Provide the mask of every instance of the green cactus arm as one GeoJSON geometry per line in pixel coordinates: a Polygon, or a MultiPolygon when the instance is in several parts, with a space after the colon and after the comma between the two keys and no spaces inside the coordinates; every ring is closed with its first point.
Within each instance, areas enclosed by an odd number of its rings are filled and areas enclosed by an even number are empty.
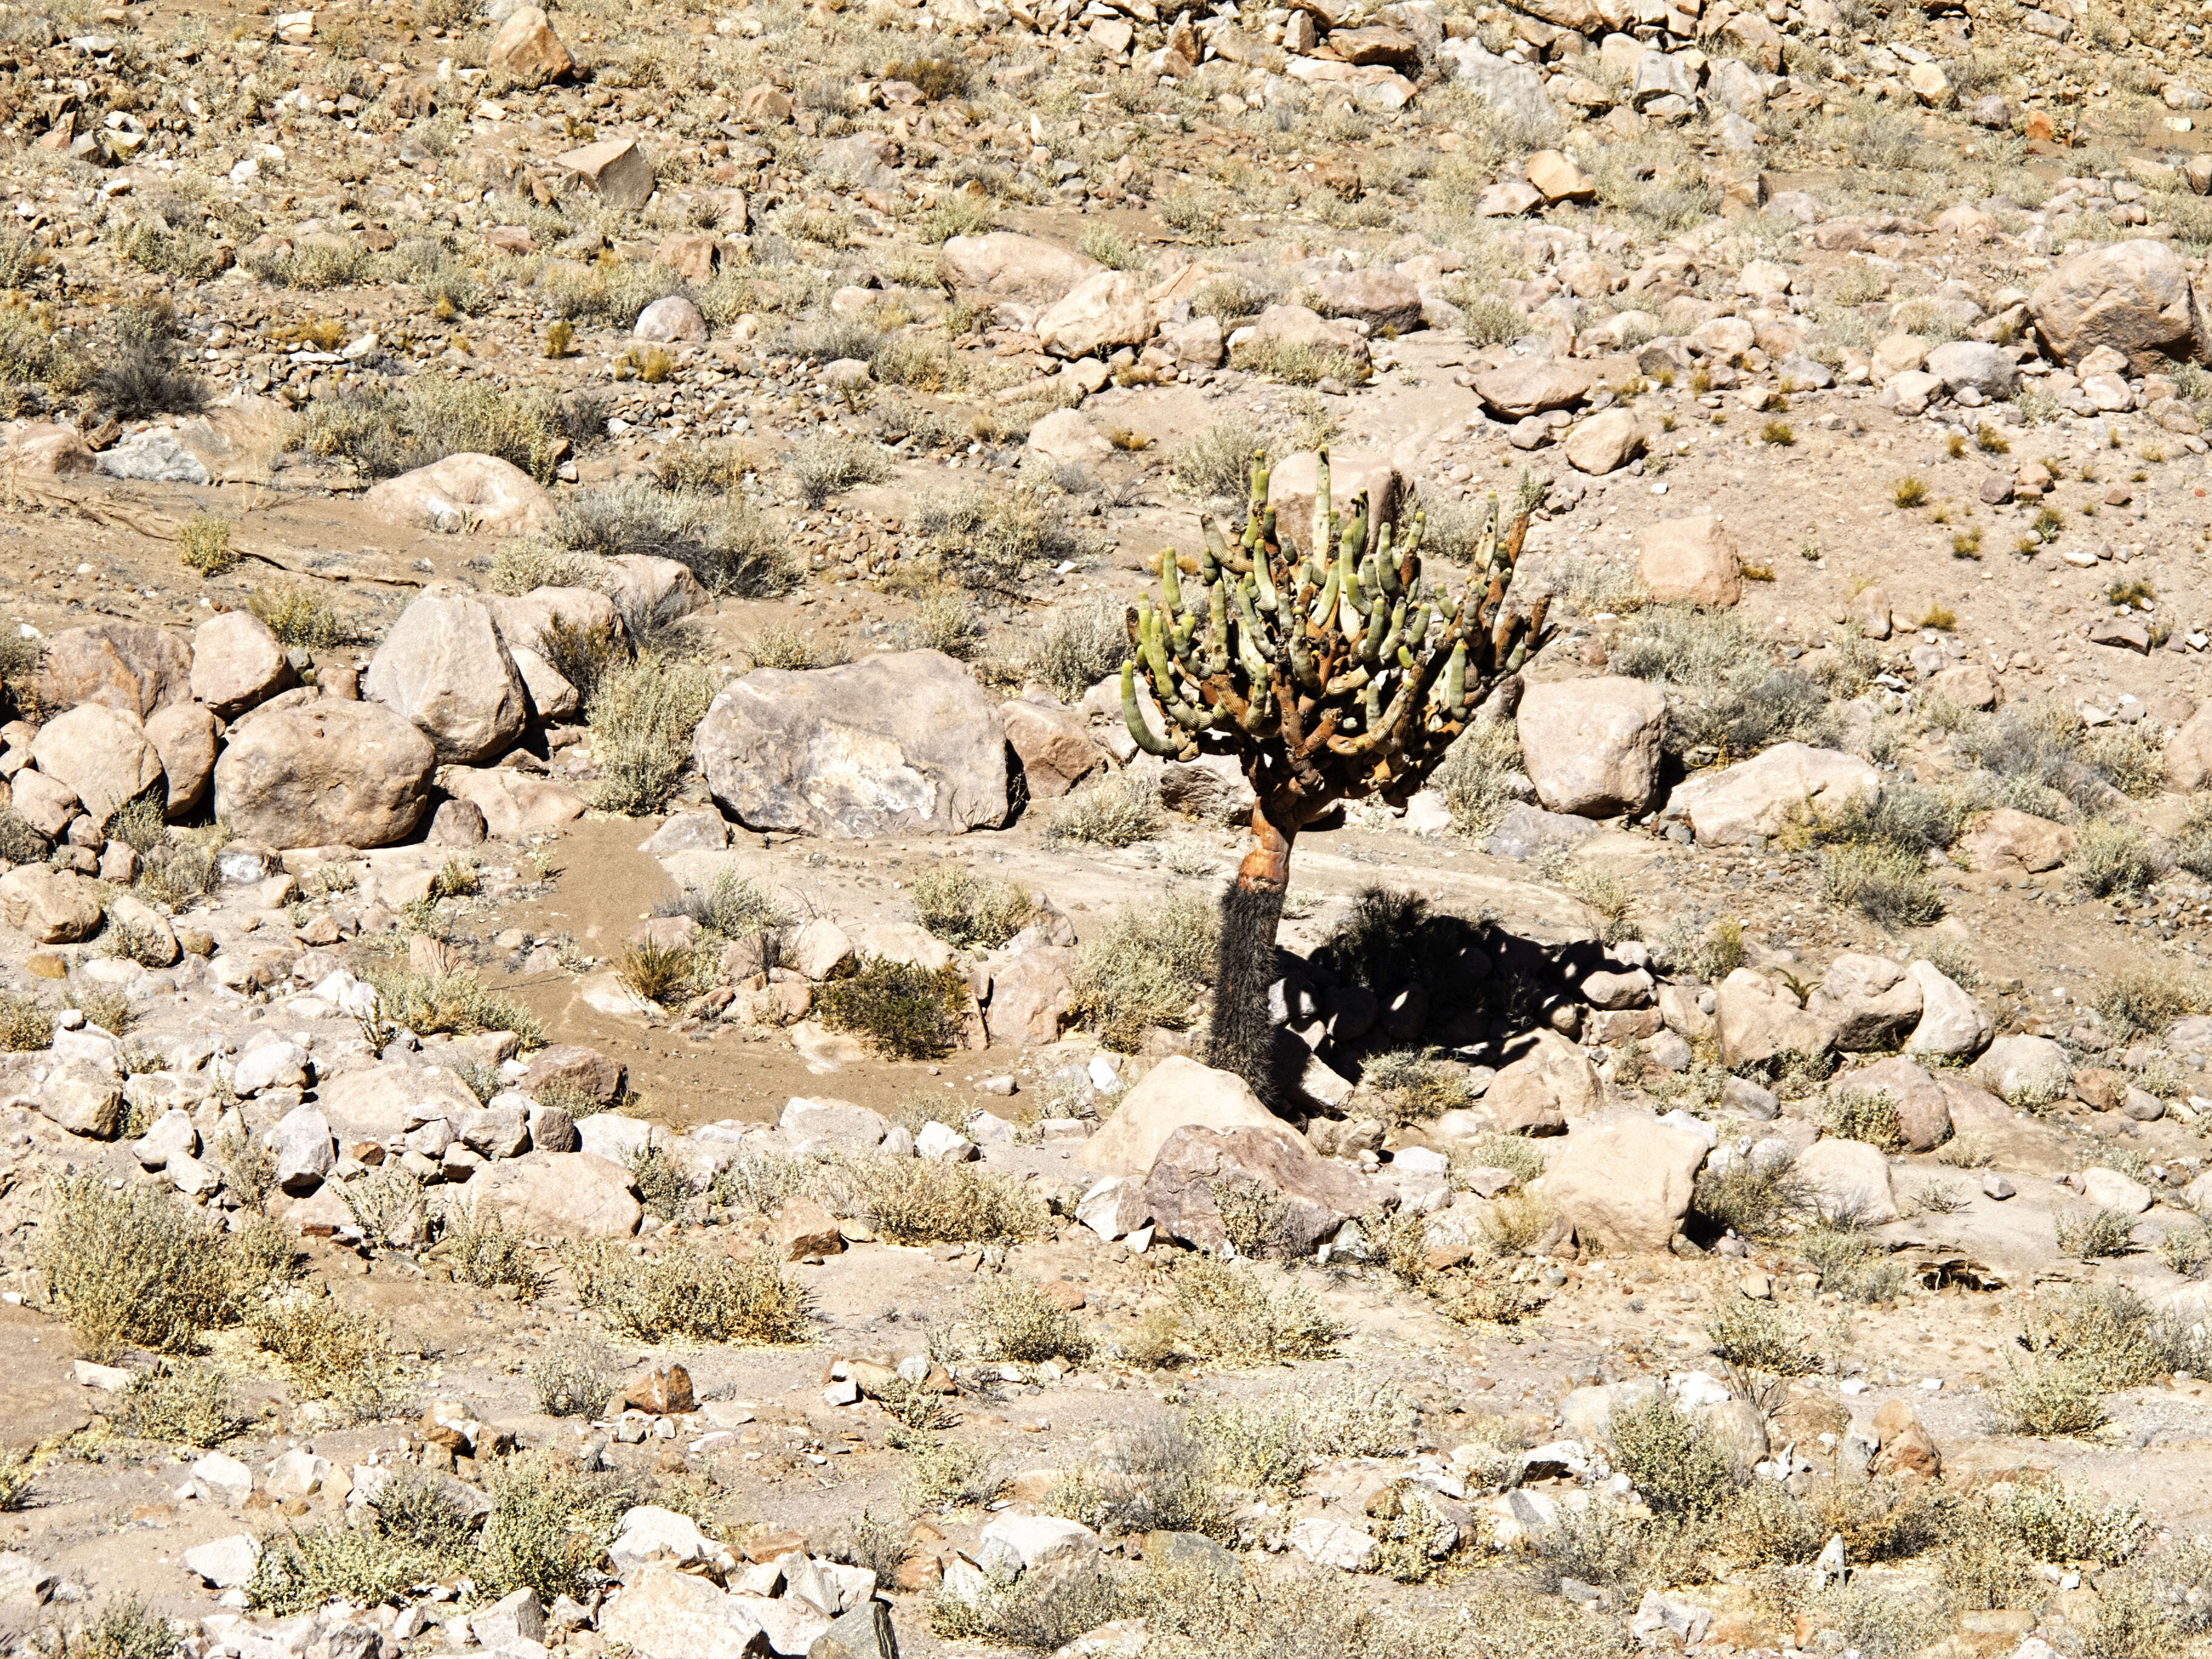
{"type": "Polygon", "coordinates": [[[1132,658],[1123,663],[1121,676],[1121,698],[1125,723],[1133,741],[1146,752],[1163,758],[1180,753],[1180,745],[1170,738],[1152,732],[1136,693],[1136,661],[1132,658]]]}
{"type": "Polygon", "coordinates": [[[1155,556],[1154,568],[1160,580],[1162,598],[1170,612],[1182,610],[1182,596],[1175,550],[1170,547],[1164,549],[1155,556]]]}
{"type": "Polygon", "coordinates": [[[1391,615],[1379,597],[1371,608],[1366,629],[1358,644],[1360,660],[1372,665],[1382,659],[1382,647],[1391,623],[1391,615]]]}
{"type": "Polygon", "coordinates": [[[1330,495],[1330,472],[1328,450],[1325,446],[1316,450],[1316,483],[1310,539],[1310,547],[1324,555],[1333,542],[1330,495]]]}

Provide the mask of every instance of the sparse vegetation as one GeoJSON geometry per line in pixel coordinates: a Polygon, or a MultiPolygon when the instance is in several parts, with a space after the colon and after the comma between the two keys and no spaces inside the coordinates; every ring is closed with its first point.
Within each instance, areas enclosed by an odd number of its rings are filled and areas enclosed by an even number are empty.
{"type": "Polygon", "coordinates": [[[995,950],[1014,936],[1036,910],[1036,899],[1018,886],[976,873],[957,861],[945,859],[915,879],[908,890],[917,919],[927,930],[957,949],[995,950]]]}
{"type": "Polygon", "coordinates": [[[613,1329],[638,1341],[659,1342],[678,1338],[750,1345],[788,1344],[802,1340],[811,1328],[808,1295],[770,1261],[741,1261],[674,1244],[652,1255],[634,1256],[615,1242],[599,1240],[563,1244],[559,1252],[583,1306],[601,1315],[613,1329]]]}
{"type": "Polygon", "coordinates": [[[834,1030],[853,1032],[888,1058],[928,1059],[942,1055],[956,1043],[970,994],[966,978],[952,965],[935,969],[881,957],[867,957],[849,975],[822,987],[815,1004],[821,1018],[834,1030]]]}
{"type": "Polygon", "coordinates": [[[1192,1022],[1194,1001],[1212,976],[1218,929],[1217,908],[1209,900],[1186,894],[1171,894],[1158,904],[1126,907],[1111,914],[1082,942],[1075,979],[1076,999],[1071,1012],[1109,1047],[1133,1053],[1148,1026],[1184,1029],[1192,1022]]]}

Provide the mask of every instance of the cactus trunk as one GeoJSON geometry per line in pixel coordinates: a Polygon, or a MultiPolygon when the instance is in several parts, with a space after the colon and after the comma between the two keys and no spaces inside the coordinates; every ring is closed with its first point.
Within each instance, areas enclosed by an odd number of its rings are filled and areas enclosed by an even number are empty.
{"type": "Polygon", "coordinates": [[[1223,896],[1207,1055],[1208,1066],[1240,1075],[1270,1109],[1281,1109],[1296,1103],[1297,1077],[1285,1076],[1267,992],[1276,977],[1275,941],[1287,887],[1289,866],[1298,824],[1285,806],[1262,799],[1252,809],[1252,846],[1223,896]]]}

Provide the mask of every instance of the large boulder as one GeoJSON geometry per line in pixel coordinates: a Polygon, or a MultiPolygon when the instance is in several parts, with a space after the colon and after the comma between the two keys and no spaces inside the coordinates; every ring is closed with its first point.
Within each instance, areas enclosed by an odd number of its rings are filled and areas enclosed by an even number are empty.
{"type": "Polygon", "coordinates": [[[1021,765],[1030,800],[1050,799],[1064,794],[1080,781],[1107,766],[1109,757],[1090,736],[1087,722],[1080,713],[1060,705],[1039,690],[1003,703],[999,709],[1007,741],[1021,765]]]}
{"type": "MultiPolygon", "coordinates": [[[[1960,844],[1971,869],[1978,872],[2013,872],[2036,873],[2059,868],[2074,852],[2076,841],[2075,831],[2064,824],[2011,808],[1996,808],[1971,817],[1960,844]]],[[[2165,754],[2168,770],[2172,770],[2176,739],[2170,739],[2165,754]]],[[[2206,733],[2212,738],[2212,723],[2207,723],[2206,733]]]]}
{"type": "Polygon", "coordinates": [[[1923,998],[1918,981],[1908,975],[1904,965],[1886,958],[1848,951],[1838,957],[1806,1004],[1808,1012],[1835,1024],[1834,1046],[1846,1053],[1895,1048],[1920,1019],[1923,998]]]}
{"type": "Polygon", "coordinates": [[[1571,407],[1589,396],[1593,384],[1593,374],[1587,365],[1545,355],[1516,357],[1475,376],[1474,389],[1490,412],[1501,418],[1516,421],[1546,411],[1571,407]]]}
{"type": "Polygon", "coordinates": [[[1068,359],[1103,355],[1119,346],[1140,347],[1149,340],[1156,320],[1143,283],[1131,273],[1109,270],[1087,277],[1036,318],[1034,328],[1044,350],[1068,359]]]}
{"type": "Polygon", "coordinates": [[[705,1577],[653,1565],[625,1577],[618,1593],[610,1599],[598,1619],[599,1635],[642,1659],[755,1659],[770,1651],[763,1625],[754,1610],[765,1598],[732,1595],[705,1577]]]}
{"type": "Polygon", "coordinates": [[[1668,800],[1668,813],[1686,815],[1700,846],[1740,845],[1778,833],[1796,816],[1819,808],[1832,812],[1853,797],[1864,798],[1869,806],[1878,805],[1883,793],[1881,775],[1872,765],[1853,755],[1793,742],[1774,746],[1750,760],[1701,776],[1674,789],[1668,800]]]}
{"type": "Polygon", "coordinates": [[[424,595],[408,605],[375,653],[362,686],[364,696],[395,708],[430,738],[441,762],[469,765],[504,754],[522,733],[530,708],[525,686],[485,603],[472,596],[424,595]]]}
{"type": "MultiPolygon", "coordinates": [[[[1405,485],[1393,458],[1381,452],[1344,448],[1328,453],[1331,507],[1347,515],[1363,493],[1369,500],[1370,547],[1374,546],[1382,522],[1395,520],[1405,485]]],[[[1285,547],[1308,553],[1318,476],[1318,453],[1304,450],[1279,459],[1269,472],[1267,507],[1275,514],[1278,532],[1285,547]]]]}
{"type": "Polygon", "coordinates": [[[1692,1198],[1696,1176],[1709,1150],[1705,1137],[1660,1119],[1645,1110],[1620,1107],[1571,1122],[1563,1147],[1552,1155],[1545,1174],[1532,1185],[1554,1208],[1556,1229],[1594,1250],[1611,1254],[1665,1249],[1677,1233],[1692,1198]]]}
{"type": "Polygon", "coordinates": [[[1008,811],[1006,739],[995,705],[955,660],[936,651],[880,653],[855,663],[816,671],[755,670],[721,691],[695,734],[694,755],[718,805],[749,828],[840,837],[960,832],[1003,823],[1008,811]]]}
{"type": "Polygon", "coordinates": [[[2109,347],[2127,357],[2131,369],[2139,374],[2154,372],[2171,357],[2202,361],[2212,358],[2212,342],[2181,257],[2164,241],[2140,239],[2090,246],[2066,259],[2031,295],[2028,304],[2039,331],[2054,353],[2071,368],[2100,347],[2109,347]]]}
{"type": "Polygon", "coordinates": [[[1499,1070],[1482,1097],[1481,1109],[1498,1129],[1510,1133],[1535,1134],[1557,1133],[1572,1121],[1589,1115],[1603,1107],[1604,1090],[1594,1063],[1579,1046],[1555,1032],[1540,1029],[1534,1033],[1530,1050],[1499,1070]]]}
{"type": "Polygon", "coordinates": [[[449,796],[474,804],[483,814],[487,833],[495,838],[513,839],[533,831],[552,829],[582,817],[586,804],[582,796],[566,786],[509,769],[448,767],[440,769],[436,781],[449,796]]]}
{"type": "Polygon", "coordinates": [[[580,1096],[601,1108],[614,1104],[623,1091],[627,1073],[623,1063],[592,1048],[574,1044],[555,1044],[539,1051],[517,1084],[518,1091],[535,1097],[542,1091],[550,1089],[564,1094],[580,1096]]]}
{"type": "Polygon", "coordinates": [[[1733,1067],[1791,1054],[1816,1055],[1832,1047],[1837,1028],[1833,1022],[1801,1006],[1793,991],[1749,969],[1737,968],[1717,988],[1714,1013],[1723,1065],[1733,1067]]]}
{"type": "Polygon", "coordinates": [[[265,623],[247,610],[228,611],[201,624],[194,632],[191,688],[194,697],[226,720],[232,719],[297,683],[287,651],[265,623]]]}
{"type": "Polygon", "coordinates": [[[1217,1130],[1286,1127],[1259,1099],[1248,1084],[1236,1073],[1214,1070],[1185,1056],[1171,1056],[1160,1062],[1123,1096],[1109,1119],[1082,1146],[1078,1157],[1084,1167],[1098,1175],[1145,1177],[1162,1147],[1176,1131],[1188,1126],[1217,1130]]]}
{"type": "Polygon", "coordinates": [[[1901,1056],[1893,1056],[1842,1075],[1831,1085],[1830,1094],[1838,1099],[1886,1099],[1896,1114],[1899,1131],[1907,1151],[1929,1152],[1949,1138],[1953,1128],[1948,1097],[1935,1079],[1921,1066],[1901,1056]]]}
{"type": "Polygon", "coordinates": [[[1735,542],[1714,515],[1700,514],[1650,525],[1638,537],[1639,575],[1646,590],[1656,601],[1686,603],[1707,608],[1733,606],[1741,596],[1741,565],[1735,542]]]}
{"type": "Polygon", "coordinates": [[[149,789],[161,788],[166,803],[163,770],[158,751],[147,738],[138,716],[101,703],[84,703],[45,723],[32,743],[32,758],[40,771],[63,782],[75,792],[87,813],[103,830],[118,806],[149,789]]]}
{"type": "Polygon", "coordinates": [[[371,487],[362,500],[373,516],[408,529],[431,529],[448,533],[473,531],[498,535],[522,535],[538,532],[550,520],[553,503],[549,493],[514,464],[487,453],[456,453],[371,487]]]}
{"type": "Polygon", "coordinates": [[[1417,284],[1409,277],[1386,266],[1371,266],[1352,271],[1325,272],[1314,278],[1312,286],[1327,315],[1354,319],[1367,324],[1371,330],[1405,334],[1424,327],[1423,301],[1417,284]]]}
{"type": "Polygon", "coordinates": [[[711,597],[692,571],[678,561],[648,555],[631,554],[613,556],[606,562],[604,574],[611,600],[629,626],[635,629],[665,625],[711,605],[711,597]]]}
{"type": "Polygon", "coordinates": [[[2212,784],[2212,701],[2209,701],[2169,736],[2162,753],[2166,787],[2179,793],[2193,793],[2212,784]]]}
{"type": "Polygon", "coordinates": [[[1194,1248],[1217,1254],[1233,1242],[1223,1206],[1241,1198],[1266,1205],[1266,1222],[1260,1238],[1237,1242],[1243,1254],[1304,1257],[1352,1218],[1391,1207],[1395,1191],[1315,1152],[1303,1136],[1279,1124],[1270,1127],[1219,1129],[1185,1126],[1176,1130],[1161,1146],[1145,1179],[1144,1200],[1162,1232],[1194,1248]]]}
{"type": "Polygon", "coordinates": [[[485,57],[488,68],[522,85],[535,87],[568,75],[574,67],[572,58],[551,27],[544,12],[534,5],[522,5],[511,11],[495,35],[485,57]]]}
{"type": "Polygon", "coordinates": [[[2014,1034],[1994,1041],[1972,1069],[1972,1078],[2013,1106],[2041,1106],[2064,1096],[2071,1085],[2072,1073],[2065,1050],[2055,1041],[2044,1037],[2014,1034]]]}
{"type": "Polygon", "coordinates": [[[96,884],[76,873],[45,866],[26,864],[9,871],[0,881],[0,919],[38,944],[70,943],[89,938],[100,926],[103,913],[96,884]]]}
{"type": "Polygon", "coordinates": [[[1533,683],[1525,690],[1516,715],[1523,767],[1545,808],[1554,812],[1599,818],[1644,809],[1656,786],[1667,707],[1662,691],[1647,681],[1621,677],[1533,683]]]}
{"type": "Polygon", "coordinates": [[[963,301],[1004,301],[1034,309],[1050,306],[1106,267],[1082,253],[1040,239],[1008,232],[996,232],[980,236],[950,238],[940,248],[937,266],[938,278],[963,301]]]}
{"type": "Polygon", "coordinates": [[[1970,340],[1954,340],[1940,344],[1928,354],[1926,371],[1938,378],[1953,394],[1968,386],[1988,398],[2009,398],[2017,389],[2020,377],[2018,365],[2008,350],[1996,344],[1970,340]]]}
{"type": "Polygon", "coordinates": [[[1990,1042],[1994,1027],[1989,1015],[1964,989],[1926,959],[1917,959],[1909,965],[1906,972],[1921,990],[1922,1012],[1905,1044],[1907,1053],[1940,1059],[1963,1060],[1978,1054],[1990,1042]]]}
{"type": "Polygon", "coordinates": [[[1056,1041],[1075,1001],[1074,971],[1078,960],[1073,951],[1057,946],[1041,945],[1022,952],[993,975],[992,998],[985,1016],[990,1042],[1040,1048],[1056,1041]]]}
{"type": "Polygon", "coordinates": [[[1854,1140],[1824,1138],[1797,1156],[1793,1170],[1804,1183],[1817,1211],[1822,1216],[1865,1225],[1876,1225],[1899,1219],[1887,1158],[1879,1147],[1854,1140]]]}
{"type": "Polygon", "coordinates": [[[143,734],[156,751],[166,779],[167,817],[174,823],[194,816],[206,799],[212,781],[219,746],[216,717],[204,704],[178,702],[158,709],[144,721],[143,734]]]}
{"type": "Polygon", "coordinates": [[[418,1066],[394,1060],[325,1078],[318,1090],[319,1103],[334,1131],[349,1143],[368,1142],[387,1143],[419,1125],[440,1118],[456,1124],[480,1106],[477,1097],[457,1073],[444,1066],[418,1066]]]}
{"type": "Polygon", "coordinates": [[[643,1213],[630,1171],[617,1163],[585,1152],[538,1153],[487,1164],[469,1182],[470,1200],[514,1231],[543,1237],[571,1239],[624,1237],[635,1235],[643,1213]]]}
{"type": "Polygon", "coordinates": [[[216,815],[245,840],[279,848],[341,845],[367,849],[392,844],[412,836],[428,811],[436,756],[432,742],[404,717],[381,703],[324,699],[300,705],[258,712],[233,729],[214,771],[216,815]]]}
{"type": "Polygon", "coordinates": [[[42,708],[65,709],[87,702],[101,703],[144,720],[162,706],[189,699],[191,659],[189,647],[173,634],[151,624],[104,620],[56,634],[46,642],[38,685],[38,702],[42,708]]]}
{"type": "Polygon", "coordinates": [[[1229,339],[1232,362],[1241,366],[1252,362],[1263,368],[1272,366],[1284,348],[1305,348],[1316,355],[1323,367],[1332,366],[1354,380],[1364,380],[1372,360],[1366,337],[1350,322],[1324,317],[1304,305],[1269,305],[1252,322],[1241,325],[1229,339]]]}
{"type": "Polygon", "coordinates": [[[620,635],[622,620],[613,599],[593,589],[543,586],[518,595],[495,595],[485,598],[494,625],[512,651],[520,647],[542,651],[556,625],[580,633],[601,631],[611,636],[620,635]]]}
{"type": "Polygon", "coordinates": [[[1570,464],[1578,471],[1595,476],[1606,476],[1626,465],[1644,450],[1646,440],[1640,422],[1632,410],[1617,406],[1604,410],[1576,424],[1565,442],[1564,452],[1570,464]]]}

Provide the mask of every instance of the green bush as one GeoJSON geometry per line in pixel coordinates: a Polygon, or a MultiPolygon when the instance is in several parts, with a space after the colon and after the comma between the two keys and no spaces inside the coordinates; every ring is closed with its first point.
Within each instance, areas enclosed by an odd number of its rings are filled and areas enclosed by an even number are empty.
{"type": "Polygon", "coordinates": [[[562,1595],[581,1599],[591,1595],[599,1583],[598,1571],[623,1514],[640,1500],[638,1495],[620,1474],[587,1471],[557,1449],[548,1448],[508,1457],[485,1482],[492,1500],[473,1570],[480,1595],[492,1600],[526,1586],[547,1606],[562,1595]]]}
{"type": "Polygon", "coordinates": [[[43,1659],[172,1659],[179,1646],[179,1632],[168,1620],[147,1607],[134,1591],[106,1604],[97,1616],[72,1630],[45,1633],[31,1648],[43,1659]]]}
{"type": "Polygon", "coordinates": [[[907,1244],[984,1241],[1015,1241],[1036,1236],[1046,1224],[1045,1208],[1024,1183],[963,1164],[926,1159],[869,1158],[852,1160],[843,1170],[872,1226],[888,1242],[907,1244]]]}
{"type": "Polygon", "coordinates": [[[1088,1356],[1091,1345],[1075,1316],[1035,1281],[1005,1273],[981,1280],[969,1295],[969,1318],[982,1334],[990,1358],[1025,1364],[1060,1358],[1079,1364],[1088,1356]]]}
{"type": "Polygon", "coordinates": [[[1717,1510],[1734,1492],[1736,1482],[1728,1458],[1698,1424],[1670,1399],[1662,1396],[1640,1405],[1615,1409],[1610,1428],[1615,1466],[1629,1475],[1653,1512],[1662,1515],[1703,1515],[1717,1510]]]}
{"type": "Polygon", "coordinates": [[[1123,908],[1110,914],[1079,947],[1072,1015],[1088,1024],[1101,1042],[1123,1052],[1134,1052],[1149,1026],[1183,1029],[1191,1023],[1194,1002],[1212,977],[1218,936],[1218,912],[1212,902],[1190,893],[1171,893],[1159,902],[1123,908]]]}
{"type": "Polygon", "coordinates": [[[1036,911],[1036,900],[1018,886],[974,872],[963,864],[945,859],[914,879],[908,890],[919,922],[929,932],[958,949],[994,949],[1008,942],[1036,911]]]}
{"type": "Polygon", "coordinates": [[[295,442],[311,454],[349,461],[365,479],[392,477],[456,453],[488,453],[507,460],[543,483],[550,480],[563,435],[557,404],[550,391],[511,392],[483,382],[422,374],[402,381],[397,389],[348,387],[333,398],[313,400],[305,410],[295,442]]]}
{"type": "Polygon", "coordinates": [[[492,1031],[512,1031],[527,1046],[541,1046],[545,1040],[544,1024],[526,1006],[487,989],[474,972],[464,969],[439,974],[422,973],[398,962],[373,963],[362,969],[361,976],[378,992],[380,1018],[388,1025],[405,1029],[419,1035],[442,1034],[462,1036],[492,1031]]]}
{"type": "Polygon", "coordinates": [[[121,1432],[143,1438],[169,1442],[197,1448],[211,1448],[244,1431],[250,1423],[234,1406],[228,1373],[217,1364],[198,1363],[140,1373],[125,1393],[116,1419],[121,1432]]]}
{"type": "Polygon", "coordinates": [[[1714,1352],[1729,1365],[1780,1376],[1799,1375],[1812,1369],[1815,1362],[1804,1337],[1775,1302],[1724,1293],[1724,1299],[1707,1328],[1714,1352]]]}
{"type": "Polygon", "coordinates": [[[224,1237],[192,1209],[155,1187],[132,1185],[114,1192],[95,1174],[59,1176],[51,1187],[38,1236],[38,1259],[51,1295],[89,1358],[104,1360],[128,1346],[167,1354],[193,1351],[204,1334],[229,1322],[236,1312],[236,1285],[224,1237]]]}
{"type": "Polygon", "coordinates": [[[1303,1283],[1286,1279],[1271,1292],[1251,1267],[1196,1255],[1178,1265],[1170,1291],[1174,1339],[1203,1363],[1257,1364],[1326,1358],[1335,1352],[1346,1328],[1322,1310],[1303,1283]]]}
{"type": "Polygon", "coordinates": [[[307,1395],[334,1403],[359,1421],[377,1420],[405,1411],[404,1379],[387,1329],[373,1315],[344,1308],[326,1295],[320,1297],[295,1294],[248,1308],[246,1323],[258,1345],[283,1363],[295,1389],[307,1395]]]}
{"type": "Polygon", "coordinates": [[[854,1032],[881,1054],[897,1059],[936,1059],[949,1051],[958,1040],[970,994],[967,978],[951,964],[936,969],[870,956],[849,975],[824,984],[815,995],[815,1007],[823,1023],[834,1030],[854,1032]]]}
{"type": "Polygon", "coordinates": [[[2146,833],[2138,825],[2093,817],[2081,824],[2077,831],[2075,848],[2068,866],[2069,875],[2081,890],[2094,896],[2140,893],[2157,879],[2161,869],[2146,833]]]}
{"type": "Polygon", "coordinates": [[[653,1255],[634,1256],[618,1242],[600,1240],[564,1244],[559,1249],[582,1306],[601,1313],[615,1329],[640,1341],[661,1342],[676,1337],[763,1346],[803,1341],[811,1328],[810,1297],[804,1288],[786,1279],[775,1263],[704,1255],[686,1247],[672,1247],[653,1255]]]}
{"type": "Polygon", "coordinates": [[[719,687],[716,675],[709,665],[646,652],[629,663],[611,666],[603,673],[586,705],[586,720],[592,733],[593,759],[601,774],[596,802],[603,810],[635,817],[665,810],[690,760],[692,736],[719,687]]]}

